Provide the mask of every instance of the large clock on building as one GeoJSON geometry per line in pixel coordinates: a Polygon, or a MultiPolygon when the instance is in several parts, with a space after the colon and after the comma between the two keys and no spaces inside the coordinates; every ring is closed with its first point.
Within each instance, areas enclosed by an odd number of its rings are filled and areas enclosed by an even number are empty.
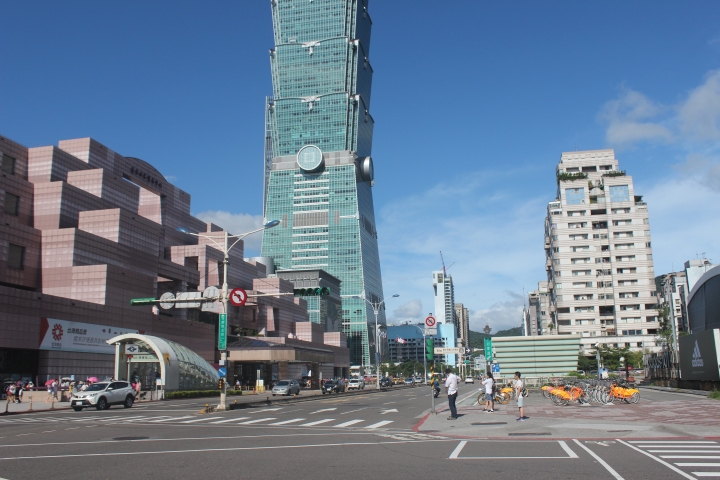
{"type": "Polygon", "coordinates": [[[322,152],[317,146],[311,145],[306,145],[300,149],[297,155],[297,162],[302,170],[311,172],[320,168],[323,162],[322,152]]]}

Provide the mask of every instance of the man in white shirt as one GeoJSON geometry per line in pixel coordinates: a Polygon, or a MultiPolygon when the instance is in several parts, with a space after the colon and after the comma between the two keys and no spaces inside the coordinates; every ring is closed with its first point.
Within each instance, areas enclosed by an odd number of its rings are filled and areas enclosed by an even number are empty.
{"type": "Polygon", "coordinates": [[[447,368],[445,371],[447,378],[445,384],[446,392],[448,396],[448,401],[451,414],[448,420],[453,420],[457,419],[457,412],[455,402],[456,402],[457,394],[458,377],[454,374],[450,368],[447,368]]]}

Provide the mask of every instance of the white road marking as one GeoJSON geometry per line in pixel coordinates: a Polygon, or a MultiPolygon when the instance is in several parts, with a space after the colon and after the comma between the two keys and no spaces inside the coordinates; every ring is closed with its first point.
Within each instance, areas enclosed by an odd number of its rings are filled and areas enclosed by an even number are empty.
{"type": "Polygon", "coordinates": [[[716,456],[708,455],[661,455],[660,458],[673,459],[709,459],[707,460],[714,459],[720,459],[720,456],[714,455],[716,456]]]}
{"type": "Polygon", "coordinates": [[[259,413],[271,411],[276,411],[281,409],[281,407],[278,407],[274,408],[265,408],[260,410],[248,412],[249,413],[259,413]]]}
{"type": "Polygon", "coordinates": [[[715,462],[709,463],[696,463],[692,462],[688,463],[680,462],[682,463],[676,463],[674,464],[678,466],[691,467],[720,467],[720,463],[715,462]]]}
{"type": "Polygon", "coordinates": [[[334,411],[338,409],[335,407],[331,408],[328,408],[322,409],[312,412],[310,412],[310,414],[314,414],[323,412],[334,411]]]}
{"type": "MultiPolygon", "coordinates": [[[[616,439],[616,441],[641,453],[664,465],[677,473],[690,480],[695,480],[693,477],[676,467],[661,459],[652,455],[637,447],[619,439],[616,439]]],[[[647,443],[645,442],[637,442],[640,443],[647,443]]],[[[666,443],[672,443],[671,441],[666,443]]]]}
{"type": "Polygon", "coordinates": [[[157,420],[153,420],[149,423],[157,423],[169,421],[186,419],[189,418],[193,418],[193,416],[184,416],[182,417],[171,417],[157,420]]]}
{"type": "Polygon", "coordinates": [[[244,425],[253,424],[266,421],[276,420],[276,418],[262,418],[258,419],[240,423],[237,425],[244,425]]]}
{"type": "Polygon", "coordinates": [[[364,421],[365,420],[361,420],[357,419],[359,420],[353,420],[337,425],[333,426],[337,428],[343,427],[347,427],[364,421]]]}
{"type": "MultiPolygon", "coordinates": [[[[374,446],[390,444],[421,443],[447,442],[456,440],[442,439],[429,439],[427,440],[410,440],[379,442],[360,442],[295,445],[242,447],[218,448],[198,449],[155,451],[122,452],[73,454],[55,455],[27,456],[9,457],[0,457],[0,460],[17,460],[47,458],[65,458],[88,457],[143,455],[153,455],[162,454],[230,451],[261,450],[273,450],[303,448],[320,448],[342,446],[374,446]]],[[[97,443],[95,442],[85,442],[88,443],[97,443]]]]}
{"type": "Polygon", "coordinates": [[[637,447],[642,448],[673,448],[694,449],[716,449],[720,448],[720,445],[636,445],[637,447]]]}
{"type": "Polygon", "coordinates": [[[282,425],[299,422],[299,421],[303,421],[306,419],[304,418],[295,418],[297,419],[293,419],[279,422],[270,424],[271,425],[276,425],[274,426],[282,425]]]}
{"type": "Polygon", "coordinates": [[[573,439],[573,441],[588,453],[604,467],[615,479],[620,480],[624,480],[622,476],[621,476],[608,464],[600,457],[576,439],[573,439]]]}
{"type": "Polygon", "coordinates": [[[344,415],[350,413],[355,412],[369,408],[370,407],[363,407],[361,408],[360,408],[341,413],[341,415],[344,415]]]}
{"type": "MultiPolygon", "coordinates": [[[[663,441],[645,440],[640,441],[633,441],[627,442],[633,444],[651,444],[649,443],[658,444],[671,444],[675,445],[686,444],[717,444],[717,442],[711,441],[663,441]]],[[[640,445],[635,445],[638,446],[640,445]]]]}
{"type": "Polygon", "coordinates": [[[364,428],[369,429],[373,429],[381,427],[388,424],[393,423],[393,421],[382,421],[366,427],[364,428]]]}
{"type": "Polygon", "coordinates": [[[329,422],[334,421],[334,419],[325,419],[317,421],[316,421],[301,425],[302,426],[304,427],[309,426],[313,426],[329,422]]]}
{"type": "Polygon", "coordinates": [[[231,418],[218,421],[211,422],[209,423],[216,424],[225,423],[233,421],[238,421],[248,419],[252,417],[234,417],[236,418],[231,418]]]}
{"type": "Polygon", "coordinates": [[[180,422],[180,423],[184,424],[193,423],[204,421],[212,420],[212,417],[203,417],[205,418],[201,418],[192,420],[188,420],[180,422]]]}
{"type": "Polygon", "coordinates": [[[450,456],[449,459],[457,459],[460,453],[468,442],[464,440],[462,440],[453,451],[450,456]]]}
{"type": "Polygon", "coordinates": [[[720,472],[691,472],[695,475],[699,477],[720,477],[720,472]]]}
{"type": "Polygon", "coordinates": [[[648,452],[653,453],[699,453],[697,454],[704,453],[720,453],[720,450],[716,449],[712,450],[672,450],[665,449],[661,450],[647,450],[648,452]]]}
{"type": "Polygon", "coordinates": [[[382,415],[389,413],[399,413],[397,409],[387,409],[381,412],[379,413],[382,415]]]}
{"type": "Polygon", "coordinates": [[[58,430],[52,430],[50,431],[44,431],[40,433],[51,433],[56,431],[58,430]]]}

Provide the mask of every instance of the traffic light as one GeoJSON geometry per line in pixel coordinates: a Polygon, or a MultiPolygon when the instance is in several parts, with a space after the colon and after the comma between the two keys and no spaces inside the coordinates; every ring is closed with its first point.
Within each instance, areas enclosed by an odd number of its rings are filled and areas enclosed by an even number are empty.
{"type": "Polygon", "coordinates": [[[331,292],[328,287],[317,287],[313,288],[306,288],[294,289],[294,296],[320,296],[329,295],[331,292]]]}
{"type": "Polygon", "coordinates": [[[224,386],[224,382],[225,382],[224,378],[220,378],[218,381],[218,389],[222,390],[224,386]]]}
{"type": "Polygon", "coordinates": [[[426,355],[427,361],[434,361],[434,339],[431,337],[425,339],[426,345],[426,355]]]}

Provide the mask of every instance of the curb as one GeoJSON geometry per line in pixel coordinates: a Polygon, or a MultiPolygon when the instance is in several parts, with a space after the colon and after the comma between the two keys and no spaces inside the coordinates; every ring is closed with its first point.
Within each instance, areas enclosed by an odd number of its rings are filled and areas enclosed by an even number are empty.
{"type": "Polygon", "coordinates": [[[639,388],[666,392],[669,393],[675,393],[690,394],[699,396],[703,396],[707,397],[710,393],[709,391],[698,390],[682,389],[673,388],[669,387],[653,386],[640,386],[639,388]]]}
{"type": "Polygon", "coordinates": [[[387,388],[363,390],[351,392],[346,392],[339,394],[332,394],[328,395],[318,394],[310,396],[288,397],[280,399],[273,399],[269,396],[264,400],[259,400],[254,402],[232,403],[227,405],[229,410],[238,410],[262,406],[300,403],[330,398],[338,398],[358,396],[380,393],[396,390],[415,388],[415,386],[399,386],[387,388]]]}

